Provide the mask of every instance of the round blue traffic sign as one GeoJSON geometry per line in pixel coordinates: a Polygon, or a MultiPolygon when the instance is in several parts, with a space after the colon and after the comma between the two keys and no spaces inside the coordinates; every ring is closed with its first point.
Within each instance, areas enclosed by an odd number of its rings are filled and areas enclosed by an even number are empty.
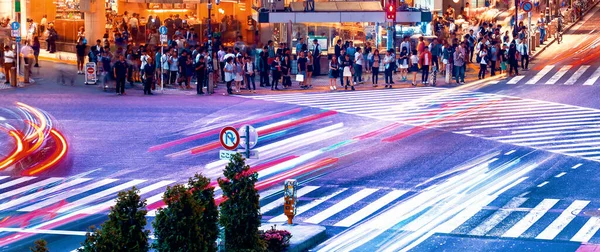
{"type": "Polygon", "coordinates": [[[167,27],[165,26],[161,26],[159,29],[159,33],[162,35],[166,35],[167,33],[167,27]]]}
{"type": "Polygon", "coordinates": [[[526,12],[528,12],[532,11],[533,7],[533,4],[529,1],[524,1],[521,5],[522,10],[526,12]]]}
{"type": "Polygon", "coordinates": [[[11,29],[14,30],[18,30],[20,28],[20,24],[17,22],[15,21],[11,23],[11,29]]]}

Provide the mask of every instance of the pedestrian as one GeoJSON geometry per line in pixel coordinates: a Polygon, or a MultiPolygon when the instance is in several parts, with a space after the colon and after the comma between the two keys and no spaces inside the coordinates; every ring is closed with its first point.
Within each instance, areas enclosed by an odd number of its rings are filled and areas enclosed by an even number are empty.
{"type": "Polygon", "coordinates": [[[115,64],[113,73],[116,79],[116,93],[119,95],[125,95],[125,83],[129,68],[124,56],[123,55],[119,55],[119,59],[115,64]]]}
{"type": "MultiPolygon", "coordinates": [[[[297,67],[298,71],[297,75],[302,76],[302,81],[299,82],[300,87],[304,88],[308,85],[305,84],[307,80],[306,81],[307,75],[307,61],[308,61],[304,54],[304,52],[300,52],[297,59],[297,67]]],[[[295,78],[298,79],[298,78],[299,77],[295,78]]]]}
{"type": "Polygon", "coordinates": [[[456,81],[457,85],[464,84],[465,72],[463,66],[464,65],[466,60],[466,56],[462,47],[462,44],[460,44],[459,47],[454,53],[453,57],[454,73],[456,77],[456,81]]]}
{"type": "Polygon", "coordinates": [[[378,85],[378,80],[379,70],[381,63],[381,59],[380,54],[378,49],[374,49],[372,53],[372,61],[373,61],[371,66],[372,74],[372,85],[373,87],[377,87],[378,85]]]}
{"type": "Polygon", "coordinates": [[[4,48],[3,64],[5,76],[6,77],[5,84],[10,84],[10,82],[11,68],[15,66],[15,54],[10,48],[7,44],[4,48]]]}
{"type": "Polygon", "coordinates": [[[169,71],[170,76],[169,77],[169,84],[173,85],[173,84],[177,83],[177,76],[179,69],[178,54],[176,49],[171,49],[171,52],[168,59],[169,71]]]}
{"type": "Polygon", "coordinates": [[[245,73],[247,88],[250,92],[256,93],[255,77],[256,69],[254,62],[252,61],[250,57],[245,57],[244,71],[245,73]]]}
{"type": "Polygon", "coordinates": [[[145,64],[142,70],[144,79],[144,94],[147,95],[154,95],[152,94],[151,89],[154,84],[154,78],[156,69],[152,58],[148,57],[147,60],[147,64],[145,64]]]}
{"type": "Polygon", "coordinates": [[[291,79],[290,75],[291,69],[291,63],[290,58],[288,54],[284,54],[283,59],[281,62],[282,82],[282,86],[285,88],[290,88],[291,86],[291,79]]]}
{"type": "Polygon", "coordinates": [[[342,64],[343,74],[343,75],[345,82],[345,83],[344,87],[346,91],[350,85],[351,86],[351,90],[355,91],[354,84],[352,81],[353,62],[352,61],[349,54],[345,54],[345,59],[342,64]]]}
{"type": "Polygon", "coordinates": [[[521,64],[522,70],[528,70],[529,60],[529,49],[526,40],[521,40],[517,47],[519,53],[521,57],[521,64]]]}
{"type": "Polygon", "coordinates": [[[182,83],[185,83],[185,87],[186,89],[190,89],[190,84],[188,81],[188,74],[187,67],[190,62],[189,63],[189,58],[187,54],[187,51],[183,50],[182,50],[177,60],[177,63],[179,67],[178,72],[178,77],[177,82],[179,86],[180,89],[184,89],[182,83]]]}
{"type": "Polygon", "coordinates": [[[340,86],[343,87],[344,87],[344,83],[343,68],[344,61],[346,60],[346,50],[343,46],[340,52],[340,56],[338,58],[338,75],[340,79],[340,86]]]}
{"type": "Polygon", "coordinates": [[[268,63],[268,53],[266,50],[262,50],[259,55],[260,59],[259,61],[260,75],[260,86],[262,87],[266,87],[270,86],[269,75],[270,66],[268,63]]]}
{"type": "Polygon", "coordinates": [[[487,68],[488,56],[487,47],[484,45],[483,44],[479,51],[478,58],[478,62],[480,65],[480,69],[478,75],[478,79],[484,79],[485,77],[485,73],[487,68]]]}
{"type": "Polygon", "coordinates": [[[406,47],[401,47],[401,51],[398,62],[399,62],[400,73],[402,78],[402,81],[406,81],[407,80],[408,68],[409,54],[406,47]]]}
{"type": "Polygon", "coordinates": [[[35,36],[33,42],[32,46],[34,59],[35,59],[35,63],[34,67],[38,68],[39,66],[39,57],[41,46],[38,36],[35,36]]]}
{"type": "MultiPolygon", "coordinates": [[[[205,81],[206,75],[207,65],[205,59],[205,57],[200,56],[195,64],[195,68],[197,81],[197,85],[196,87],[198,96],[199,95],[204,94],[203,89],[203,85],[205,81]]],[[[208,91],[208,87],[207,85],[207,89],[208,91]]]]}
{"type": "Polygon", "coordinates": [[[313,46],[312,55],[314,60],[313,65],[314,66],[313,75],[318,76],[320,73],[320,65],[321,49],[320,44],[319,44],[317,39],[314,39],[313,42],[313,46]]]}
{"type": "Polygon", "coordinates": [[[298,43],[296,45],[296,58],[297,60],[300,56],[300,53],[304,51],[301,49],[305,46],[304,41],[304,37],[302,37],[298,39],[298,43]]]}
{"type": "Polygon", "coordinates": [[[229,57],[225,59],[226,63],[223,69],[224,69],[225,80],[227,89],[227,94],[229,95],[233,94],[232,89],[232,82],[234,81],[235,77],[235,67],[233,61],[233,57],[229,57]]]}
{"type": "Polygon", "coordinates": [[[363,67],[364,63],[364,60],[361,48],[359,46],[356,50],[354,57],[354,85],[363,83],[362,76],[363,67]]]}
{"type": "Polygon", "coordinates": [[[240,55],[240,56],[235,57],[235,62],[234,60],[235,66],[235,92],[240,93],[241,91],[241,85],[244,80],[243,61],[243,56],[240,55]]]}
{"type": "Polygon", "coordinates": [[[281,66],[279,57],[274,57],[272,63],[271,61],[270,68],[272,77],[271,90],[279,90],[277,86],[281,77],[281,66]]]}
{"type": "Polygon", "coordinates": [[[386,50],[386,54],[383,61],[384,65],[384,72],[385,88],[391,88],[393,83],[392,78],[393,68],[393,64],[391,63],[395,60],[392,55],[392,49],[386,50]]]}
{"type": "Polygon", "coordinates": [[[442,46],[438,41],[438,39],[433,39],[432,43],[430,43],[430,46],[429,50],[431,53],[432,57],[432,61],[431,65],[437,69],[439,69],[439,65],[440,57],[442,54],[442,46]]]}
{"type": "Polygon", "coordinates": [[[308,53],[307,58],[307,72],[305,78],[305,84],[309,87],[307,88],[312,88],[312,77],[314,70],[314,57],[311,55],[313,54],[308,53]]]}
{"type": "Polygon", "coordinates": [[[410,65],[411,63],[410,71],[413,75],[412,85],[415,86],[417,85],[416,80],[417,82],[417,74],[419,70],[419,62],[418,51],[413,49],[412,54],[410,57],[410,65]]]}
{"type": "Polygon", "coordinates": [[[84,45],[82,40],[79,40],[77,43],[76,47],[77,65],[77,74],[83,74],[83,70],[85,54],[86,45],[85,44],[84,45]]]}
{"type": "Polygon", "coordinates": [[[329,65],[329,75],[328,75],[330,82],[330,90],[333,91],[337,89],[336,84],[336,79],[338,78],[339,70],[339,64],[336,56],[334,55],[333,54],[330,62],[329,65]]]}
{"type": "Polygon", "coordinates": [[[518,75],[518,59],[519,55],[517,50],[516,47],[515,43],[511,43],[508,51],[509,67],[509,75],[513,76],[513,69],[515,73],[514,75],[518,75]]]}
{"type": "Polygon", "coordinates": [[[424,49],[422,53],[421,54],[420,61],[422,73],[422,84],[426,85],[428,84],[429,72],[430,66],[432,61],[432,57],[431,52],[430,53],[428,47],[424,47],[424,49]]]}
{"type": "Polygon", "coordinates": [[[508,51],[507,46],[508,45],[504,44],[502,45],[502,49],[499,54],[499,60],[501,61],[500,66],[500,74],[505,73],[506,73],[507,67],[508,55],[508,51]]]}
{"type": "Polygon", "coordinates": [[[498,58],[498,53],[499,51],[497,47],[496,41],[492,41],[492,44],[489,51],[489,57],[488,55],[490,66],[490,70],[491,76],[495,76],[496,72],[496,65],[498,58]]]}

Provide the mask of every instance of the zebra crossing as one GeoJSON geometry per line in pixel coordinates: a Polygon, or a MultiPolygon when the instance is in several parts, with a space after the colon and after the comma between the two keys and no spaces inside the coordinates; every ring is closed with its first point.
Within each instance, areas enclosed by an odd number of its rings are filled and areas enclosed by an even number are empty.
{"type": "Polygon", "coordinates": [[[582,65],[578,66],[570,65],[557,66],[553,65],[546,65],[532,76],[526,75],[520,75],[510,78],[506,81],[499,82],[495,81],[488,82],[487,84],[493,85],[497,84],[518,85],[516,84],[533,85],[539,84],[544,85],[565,85],[569,86],[576,85],[591,86],[595,85],[600,76],[600,67],[594,69],[591,65],[582,65]]]}
{"type": "Polygon", "coordinates": [[[329,110],[381,120],[402,123],[418,127],[442,130],[464,135],[483,138],[514,145],[534,148],[565,155],[600,161],[600,110],[569,105],[502,95],[451,89],[425,87],[412,89],[372,90],[368,91],[309,94],[289,94],[256,96],[248,98],[299,105],[329,110]]]}

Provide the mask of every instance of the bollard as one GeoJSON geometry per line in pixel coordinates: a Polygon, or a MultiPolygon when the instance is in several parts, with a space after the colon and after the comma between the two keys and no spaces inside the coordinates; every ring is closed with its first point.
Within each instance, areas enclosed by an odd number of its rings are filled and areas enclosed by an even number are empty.
{"type": "Polygon", "coordinates": [[[30,64],[24,64],[24,80],[23,82],[27,84],[29,83],[30,73],[30,64]]]}
{"type": "Polygon", "coordinates": [[[17,74],[16,67],[11,67],[10,70],[10,83],[12,87],[17,87],[17,74]]]}

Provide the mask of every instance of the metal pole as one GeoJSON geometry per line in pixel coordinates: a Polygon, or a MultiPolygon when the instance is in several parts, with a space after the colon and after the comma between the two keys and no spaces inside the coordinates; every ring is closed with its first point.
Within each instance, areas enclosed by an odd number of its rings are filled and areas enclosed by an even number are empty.
{"type": "Polygon", "coordinates": [[[250,132],[249,130],[250,128],[248,124],[246,127],[246,158],[250,159],[250,140],[249,135],[250,137],[250,132]]]}
{"type": "Polygon", "coordinates": [[[529,50],[530,52],[532,47],[531,45],[532,43],[531,38],[532,34],[531,23],[531,12],[532,11],[528,12],[528,25],[529,25],[527,30],[528,32],[528,40],[529,50]]]}
{"type": "Polygon", "coordinates": [[[213,72],[207,73],[208,75],[208,80],[206,89],[206,95],[211,95],[211,93],[213,85],[214,78],[212,78],[214,72],[216,71],[213,64],[214,60],[212,54],[212,38],[211,19],[211,15],[212,3],[209,1],[207,5],[208,13],[207,23],[208,27],[207,29],[208,37],[208,48],[207,48],[210,61],[211,62],[207,62],[207,65],[210,64],[214,67],[211,68],[213,72]]]}
{"type": "Polygon", "coordinates": [[[517,37],[518,31],[518,14],[519,4],[519,0],[515,0],[515,18],[513,34],[513,40],[517,37]]]}
{"type": "Polygon", "coordinates": [[[164,92],[164,75],[163,70],[164,72],[163,66],[162,57],[164,54],[164,45],[162,41],[161,42],[161,62],[160,66],[161,72],[161,92],[164,92]]]}

